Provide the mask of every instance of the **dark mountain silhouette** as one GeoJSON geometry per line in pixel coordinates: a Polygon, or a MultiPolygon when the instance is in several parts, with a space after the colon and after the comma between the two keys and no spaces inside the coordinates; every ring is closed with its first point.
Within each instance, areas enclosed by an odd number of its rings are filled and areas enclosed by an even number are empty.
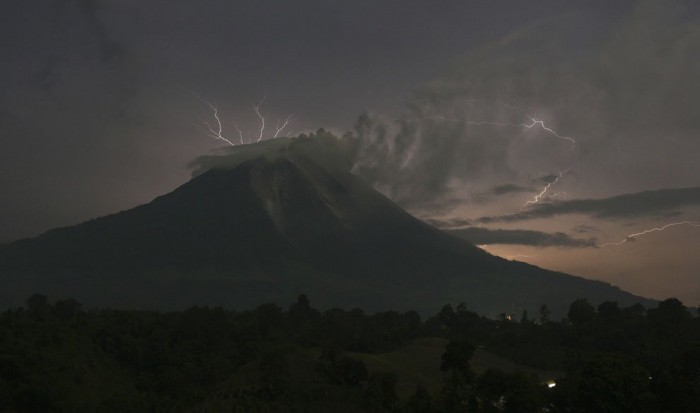
{"type": "Polygon", "coordinates": [[[195,305],[221,305],[233,308],[249,308],[265,302],[288,303],[300,293],[306,293],[319,308],[334,307],[434,311],[446,303],[464,302],[472,309],[488,315],[525,309],[535,311],[543,302],[560,315],[573,300],[584,297],[593,302],[612,300],[625,304],[649,302],[609,285],[495,257],[469,243],[438,230],[413,217],[349,172],[350,166],[335,153],[338,139],[319,136],[269,144],[262,153],[248,151],[233,153],[225,165],[213,166],[177,189],[142,206],[66,228],[53,230],[35,238],[17,241],[0,248],[0,298],[5,306],[18,305],[32,293],[40,292],[56,298],[73,297],[89,306],[132,308],[172,309],[195,305]]]}

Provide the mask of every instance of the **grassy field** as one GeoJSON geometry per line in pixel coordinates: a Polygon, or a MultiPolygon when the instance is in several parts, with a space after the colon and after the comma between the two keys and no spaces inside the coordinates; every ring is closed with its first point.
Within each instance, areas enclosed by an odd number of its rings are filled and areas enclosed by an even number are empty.
{"type": "MultiPolygon", "coordinates": [[[[421,385],[435,395],[439,393],[444,377],[444,373],[440,371],[441,359],[448,341],[442,338],[421,338],[395,351],[379,354],[349,353],[349,356],[362,360],[371,372],[395,371],[399,377],[396,390],[400,399],[405,400],[413,394],[417,385],[421,385]]],[[[507,372],[520,371],[537,375],[543,381],[552,379],[561,374],[560,372],[540,370],[517,364],[489,352],[485,349],[478,348],[471,360],[472,369],[478,374],[491,368],[495,368],[507,372]]]]}
{"type": "MultiPolygon", "coordinates": [[[[446,374],[440,371],[441,359],[449,340],[441,338],[419,338],[401,348],[391,352],[377,354],[359,353],[343,353],[349,357],[363,361],[370,373],[395,372],[398,377],[396,392],[400,400],[406,401],[414,394],[417,385],[421,385],[435,396],[439,396],[446,374]]],[[[303,395],[304,405],[311,411],[364,412],[361,402],[363,398],[363,387],[342,387],[330,384],[319,374],[317,366],[322,353],[320,349],[304,349],[292,346],[288,349],[285,363],[287,372],[284,376],[285,387],[294,394],[303,395]]],[[[233,389],[253,388],[260,382],[262,375],[260,363],[256,362],[243,367],[226,382],[219,387],[218,396],[207,401],[203,410],[214,407],[229,410],[233,407],[232,403],[233,389]]],[[[531,368],[517,364],[489,352],[483,348],[478,348],[471,360],[472,369],[478,374],[490,368],[496,368],[506,372],[519,371],[535,374],[543,381],[556,377],[558,373],[554,371],[545,371],[531,368]]]]}

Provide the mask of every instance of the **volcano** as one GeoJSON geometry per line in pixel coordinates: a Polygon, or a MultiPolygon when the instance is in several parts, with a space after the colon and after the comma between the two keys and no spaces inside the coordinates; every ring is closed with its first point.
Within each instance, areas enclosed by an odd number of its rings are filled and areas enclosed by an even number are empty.
{"type": "Polygon", "coordinates": [[[187,183],[145,205],[0,247],[0,298],[5,307],[18,305],[35,292],[55,298],[73,297],[89,306],[148,309],[176,309],[196,305],[219,305],[236,309],[250,308],[266,302],[289,303],[300,293],[306,293],[318,308],[340,307],[373,310],[416,310],[423,313],[433,312],[447,303],[464,302],[472,310],[488,315],[527,309],[534,312],[544,303],[556,314],[563,314],[570,303],[579,298],[588,298],[591,302],[614,301],[624,304],[649,302],[605,283],[572,276],[493,256],[472,244],[441,231],[413,217],[353,174],[341,156],[329,155],[337,151],[338,139],[317,135],[267,144],[266,150],[237,152],[226,162],[203,169],[187,183]]]}

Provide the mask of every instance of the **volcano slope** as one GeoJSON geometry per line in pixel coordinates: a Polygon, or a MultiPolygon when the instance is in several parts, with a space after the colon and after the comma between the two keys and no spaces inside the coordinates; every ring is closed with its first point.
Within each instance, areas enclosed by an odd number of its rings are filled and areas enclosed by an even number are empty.
{"type": "Polygon", "coordinates": [[[416,310],[424,314],[438,310],[443,304],[465,302],[469,308],[485,315],[528,309],[533,312],[546,303],[555,315],[563,315],[573,300],[587,297],[591,302],[616,301],[622,305],[651,303],[610,285],[499,258],[416,219],[354,175],[341,157],[328,156],[338,144],[335,138],[315,136],[271,144],[264,150],[234,154],[235,162],[206,168],[183,186],[144,205],[70,227],[52,230],[38,237],[17,241],[0,247],[0,298],[4,307],[20,305],[29,295],[39,292],[54,298],[74,297],[88,306],[146,309],[176,309],[196,305],[219,305],[240,310],[268,302],[288,304],[300,293],[308,294],[317,308],[344,307],[370,310],[416,310]]]}

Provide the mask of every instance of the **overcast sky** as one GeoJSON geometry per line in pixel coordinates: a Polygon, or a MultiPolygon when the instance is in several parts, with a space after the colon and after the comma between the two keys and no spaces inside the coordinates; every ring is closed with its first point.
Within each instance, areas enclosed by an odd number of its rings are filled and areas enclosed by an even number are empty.
{"type": "Polygon", "coordinates": [[[347,1],[9,0],[0,7],[0,243],[139,205],[184,183],[190,176],[189,162],[225,144],[206,135],[202,121],[213,122],[211,110],[199,97],[218,107],[226,136],[237,136],[236,124],[248,140],[257,136],[258,119],[251,108],[266,96],[260,108],[269,126],[294,114],[286,134],[326,127],[340,134],[349,130],[363,143],[353,171],[421,218],[475,242],[493,253],[612,283],[638,294],[659,298],[677,296],[690,305],[700,304],[700,226],[700,167],[700,6],[695,1],[397,1],[359,0],[347,1]],[[677,224],[628,239],[626,235],[677,224]]]}

